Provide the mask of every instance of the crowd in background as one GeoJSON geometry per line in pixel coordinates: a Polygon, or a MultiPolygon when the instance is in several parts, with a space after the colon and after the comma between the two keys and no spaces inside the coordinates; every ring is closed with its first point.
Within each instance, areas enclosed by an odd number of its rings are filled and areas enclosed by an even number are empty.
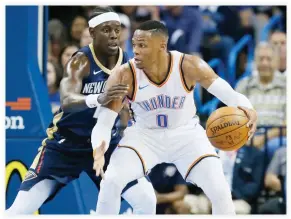
{"type": "MultiPolygon", "coordinates": [[[[255,50],[252,73],[236,82],[235,90],[247,96],[257,110],[259,118],[258,123],[259,128],[252,141],[237,151],[225,152],[219,151],[220,158],[223,164],[225,175],[230,185],[237,214],[282,214],[286,212],[286,129],[282,128],[286,125],[286,7],[282,6],[145,6],[116,6],[112,8],[120,15],[122,26],[120,41],[120,47],[128,53],[129,57],[133,57],[131,37],[135,29],[140,23],[150,19],[159,20],[165,23],[169,31],[169,39],[168,46],[169,50],[177,50],[185,53],[198,55],[207,61],[218,57],[226,67],[230,52],[237,42],[248,33],[254,39],[255,50]],[[272,30],[269,34],[268,41],[262,42],[263,29],[273,15],[282,14],[282,24],[280,28],[272,30]]],[[[90,36],[87,22],[95,6],[50,6],[49,13],[48,35],[49,33],[47,72],[47,82],[53,113],[60,105],[59,85],[63,75],[63,70],[68,60],[78,49],[91,43],[92,40],[90,36]]],[[[208,200],[199,188],[186,183],[178,172],[174,165],[160,164],[149,174],[156,192],[158,201],[157,214],[211,214],[211,206],[208,200]]],[[[237,79],[245,72],[247,61],[247,51],[243,50],[238,57],[236,69],[237,79]]],[[[203,94],[204,101],[210,99],[209,95],[203,94]]]]}

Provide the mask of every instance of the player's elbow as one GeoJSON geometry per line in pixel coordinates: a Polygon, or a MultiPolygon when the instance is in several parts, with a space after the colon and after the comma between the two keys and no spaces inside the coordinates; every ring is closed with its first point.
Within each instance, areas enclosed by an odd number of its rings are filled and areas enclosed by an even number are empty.
{"type": "Polygon", "coordinates": [[[70,98],[69,97],[65,97],[61,99],[61,107],[64,112],[77,112],[81,110],[80,108],[79,110],[79,107],[71,101],[70,102],[70,98]]]}
{"type": "Polygon", "coordinates": [[[68,99],[69,98],[65,97],[60,99],[62,100],[60,101],[61,103],[61,107],[64,112],[71,112],[72,110],[71,104],[69,104],[68,99]]]}

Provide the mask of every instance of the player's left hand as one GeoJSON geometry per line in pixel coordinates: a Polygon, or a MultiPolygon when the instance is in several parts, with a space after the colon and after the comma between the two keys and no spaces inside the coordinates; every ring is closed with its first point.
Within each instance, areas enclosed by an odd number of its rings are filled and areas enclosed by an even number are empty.
{"type": "Polygon", "coordinates": [[[102,175],[101,176],[104,180],[104,173],[103,169],[105,162],[105,156],[104,158],[105,150],[105,143],[103,140],[101,146],[95,149],[93,153],[94,160],[93,169],[96,170],[96,176],[102,175]]]}
{"type": "Polygon", "coordinates": [[[242,110],[245,113],[249,120],[247,124],[245,125],[250,129],[248,135],[248,140],[250,140],[253,136],[255,133],[257,126],[257,112],[254,110],[246,107],[240,106],[237,107],[242,110]]]}

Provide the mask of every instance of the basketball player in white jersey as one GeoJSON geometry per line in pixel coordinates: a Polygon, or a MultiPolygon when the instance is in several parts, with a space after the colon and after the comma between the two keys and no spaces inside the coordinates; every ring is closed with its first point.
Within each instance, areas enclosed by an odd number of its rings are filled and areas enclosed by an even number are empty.
{"type": "MultiPolygon", "coordinates": [[[[134,52],[134,58],[116,70],[110,77],[107,84],[107,89],[121,82],[129,86],[128,98],[131,102],[132,109],[134,113],[135,124],[125,130],[124,136],[120,142],[118,147],[113,153],[101,184],[97,207],[97,214],[119,214],[120,196],[122,190],[128,182],[143,177],[152,168],[161,162],[174,163],[185,180],[199,186],[211,201],[213,214],[235,214],[230,189],[223,174],[222,165],[214,148],[210,143],[203,128],[198,122],[193,96],[193,90],[196,83],[200,83],[202,86],[228,106],[240,107],[245,112],[249,119],[248,125],[250,129],[249,135],[250,139],[256,130],[257,116],[249,100],[241,94],[234,91],[228,83],[217,76],[207,64],[197,56],[188,55],[175,51],[167,52],[168,33],[166,27],[158,21],[147,21],[136,30],[132,39],[134,52]]],[[[94,167],[97,175],[101,174],[104,163],[104,154],[107,149],[110,138],[110,131],[117,115],[122,106],[122,100],[117,100],[103,106],[100,112],[99,119],[93,130],[91,139],[94,150],[94,167]]]]}

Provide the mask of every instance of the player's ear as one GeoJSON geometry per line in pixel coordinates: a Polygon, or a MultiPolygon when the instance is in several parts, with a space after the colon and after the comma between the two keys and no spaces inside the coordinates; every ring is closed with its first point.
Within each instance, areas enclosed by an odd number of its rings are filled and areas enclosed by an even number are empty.
{"type": "Polygon", "coordinates": [[[90,35],[92,38],[92,39],[96,38],[94,36],[94,28],[90,27],[89,26],[89,31],[90,35]]]}
{"type": "Polygon", "coordinates": [[[166,51],[167,51],[167,44],[165,42],[161,42],[160,46],[161,50],[166,51]]]}

